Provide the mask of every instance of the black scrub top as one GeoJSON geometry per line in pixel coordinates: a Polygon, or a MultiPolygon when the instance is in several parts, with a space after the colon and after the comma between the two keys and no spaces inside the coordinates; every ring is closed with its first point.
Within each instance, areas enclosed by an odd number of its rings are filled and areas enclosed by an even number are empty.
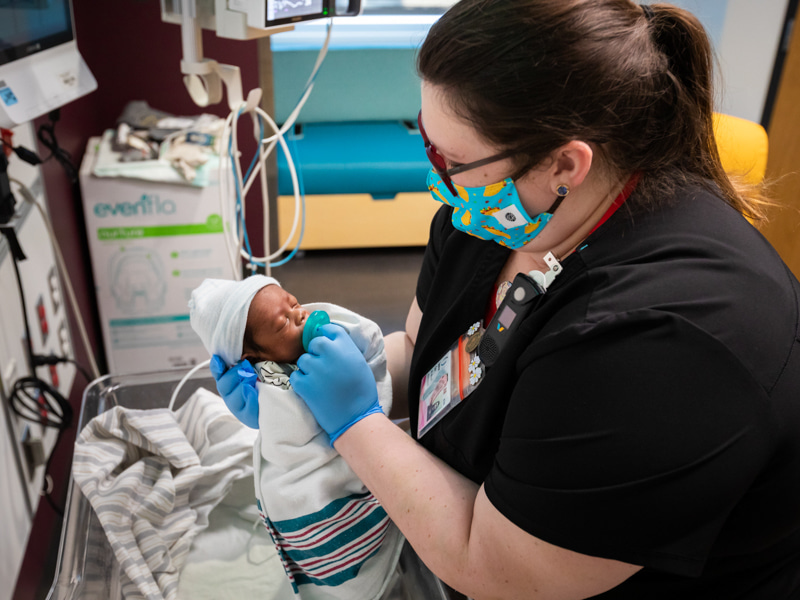
{"type": "MultiPolygon", "coordinates": [[[[643,570],[602,598],[800,598],[800,285],[766,240],[741,215],[703,187],[684,188],[659,210],[635,210],[636,194],[562,263],[564,270],[535,305],[475,391],[420,439],[420,443],[471,480],[484,484],[489,499],[502,514],[537,538],[570,550],[644,566],[643,570]]],[[[427,371],[472,324],[481,319],[509,250],[453,229],[450,207],[443,207],[434,218],[416,293],[423,315],[412,360],[409,393],[412,431],[416,431],[420,381],[427,371]]]]}

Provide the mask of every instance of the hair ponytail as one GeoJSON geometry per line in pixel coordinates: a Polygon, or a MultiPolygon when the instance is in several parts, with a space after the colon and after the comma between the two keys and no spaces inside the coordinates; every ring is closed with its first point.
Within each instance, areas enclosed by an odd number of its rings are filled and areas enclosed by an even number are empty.
{"type": "Polygon", "coordinates": [[[417,67],[421,78],[445,90],[455,112],[470,122],[485,139],[518,155],[521,170],[543,162],[554,150],[576,138],[594,144],[610,171],[621,174],[642,172],[637,200],[645,205],[668,196],[668,192],[687,182],[715,186],[727,202],[752,219],[761,219],[769,203],[758,188],[732,181],[722,168],[713,130],[713,54],[708,37],[699,21],[689,12],[669,4],[653,4],[646,9],[628,0],[460,0],[433,25],[418,54],[417,67]]]}
{"type": "Polygon", "coordinates": [[[713,83],[714,55],[707,34],[698,19],[691,13],[670,4],[662,3],[649,6],[644,12],[655,47],[664,54],[667,60],[666,76],[673,80],[675,91],[674,103],[675,125],[685,137],[681,144],[686,150],[685,169],[697,169],[698,175],[715,183],[728,203],[751,219],[758,220],[765,218],[765,207],[773,204],[764,196],[762,186],[747,184],[742,178],[732,177],[725,172],[720,159],[714,131],[714,112],[713,83]]]}

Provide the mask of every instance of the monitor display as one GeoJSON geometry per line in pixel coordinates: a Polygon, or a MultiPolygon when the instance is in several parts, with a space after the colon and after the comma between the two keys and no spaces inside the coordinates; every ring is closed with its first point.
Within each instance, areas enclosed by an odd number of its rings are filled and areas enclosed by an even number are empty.
{"type": "Polygon", "coordinates": [[[0,66],[72,40],[73,33],[69,0],[0,0],[0,66]]]}
{"type": "Polygon", "coordinates": [[[330,10],[327,3],[322,0],[267,0],[267,14],[265,26],[295,22],[315,18],[322,18],[329,15],[330,10]]]}

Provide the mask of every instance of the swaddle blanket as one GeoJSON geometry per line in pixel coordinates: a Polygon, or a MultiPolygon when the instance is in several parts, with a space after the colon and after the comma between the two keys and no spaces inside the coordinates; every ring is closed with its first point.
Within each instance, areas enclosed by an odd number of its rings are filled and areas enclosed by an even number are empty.
{"type": "Polygon", "coordinates": [[[195,536],[208,525],[209,512],[226,496],[235,481],[252,475],[252,455],[255,433],[231,415],[221,398],[204,389],[200,389],[176,412],[165,409],[137,410],[115,407],[92,419],[81,432],[76,443],[73,461],[73,478],[94,509],[122,570],[121,579],[123,596],[128,600],[174,600],[177,596],[179,574],[195,536]]]}
{"type": "MultiPolygon", "coordinates": [[[[371,600],[380,597],[394,572],[404,539],[373,495],[369,492],[335,449],[331,448],[328,436],[319,426],[303,401],[295,394],[288,382],[288,370],[284,373],[276,363],[259,363],[257,367],[259,400],[259,433],[254,454],[254,474],[260,510],[266,526],[272,536],[294,590],[303,600],[371,600]]],[[[375,323],[339,306],[320,303],[304,305],[308,311],[325,310],[332,321],[344,327],[364,355],[376,379],[381,407],[387,415],[391,407],[391,381],[387,366],[382,333],[375,323]]]]}

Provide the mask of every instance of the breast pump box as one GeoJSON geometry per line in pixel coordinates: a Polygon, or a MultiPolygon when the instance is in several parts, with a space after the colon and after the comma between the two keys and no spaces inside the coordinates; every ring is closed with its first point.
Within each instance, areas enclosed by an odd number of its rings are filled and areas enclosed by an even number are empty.
{"type": "Polygon", "coordinates": [[[219,186],[215,172],[207,186],[201,187],[119,177],[96,177],[92,172],[98,153],[100,138],[91,138],[81,167],[80,176],[86,227],[104,343],[110,372],[114,374],[133,374],[175,368],[186,368],[210,358],[200,339],[191,328],[187,303],[193,290],[206,278],[233,279],[233,273],[223,235],[223,224],[220,212],[219,186]]]}

